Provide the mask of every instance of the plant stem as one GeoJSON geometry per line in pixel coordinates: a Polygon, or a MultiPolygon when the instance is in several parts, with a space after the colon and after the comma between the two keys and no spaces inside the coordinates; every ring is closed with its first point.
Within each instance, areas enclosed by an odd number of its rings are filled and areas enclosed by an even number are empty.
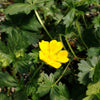
{"type": "Polygon", "coordinates": [[[88,28],[86,23],[84,15],[82,13],[82,17],[85,24],[85,27],[88,28]]]}
{"type": "Polygon", "coordinates": [[[46,28],[41,19],[37,11],[35,9],[35,13],[40,23],[47,34],[50,38],[50,39],[54,39],[52,37],[46,28]]]}
{"type": "Polygon", "coordinates": [[[11,69],[13,70],[13,73],[12,73],[15,80],[18,82],[17,76],[16,75],[15,68],[11,69]]]}
{"type": "MultiPolygon", "coordinates": [[[[77,57],[75,53],[71,47],[71,46],[68,41],[67,39],[67,35],[66,38],[64,35],[60,34],[59,37],[61,42],[63,43],[61,36],[61,35],[64,36],[68,46],[74,56],[77,60],[82,59],[86,59],[84,58],[77,57]]],[[[66,46],[65,48],[64,43],[63,45],[65,50],[66,50],[66,46]]]]}
{"type": "Polygon", "coordinates": [[[32,80],[40,70],[42,67],[44,63],[42,63],[37,69],[34,73],[32,77],[32,80]]]}
{"type": "Polygon", "coordinates": [[[34,73],[32,77],[31,78],[28,83],[30,83],[33,79],[34,81],[34,78],[36,75],[40,70],[44,64],[43,62],[37,69],[34,73]]]}
{"type": "Polygon", "coordinates": [[[7,96],[9,96],[9,93],[11,88],[9,87],[8,86],[7,96]]]}
{"type": "Polygon", "coordinates": [[[76,22],[76,27],[77,27],[80,38],[85,47],[88,49],[88,48],[84,41],[83,42],[83,38],[82,38],[79,26],[77,19],[76,22]]]}
{"type": "Polygon", "coordinates": [[[62,39],[61,34],[59,34],[59,38],[62,43],[65,50],[66,50],[66,48],[64,44],[63,43],[62,39]]]}
{"type": "Polygon", "coordinates": [[[67,69],[70,64],[70,61],[67,66],[65,68],[61,75],[57,80],[51,87],[52,87],[58,83],[61,79],[65,73],[67,69]]]}
{"type": "Polygon", "coordinates": [[[87,1],[88,0],[81,0],[79,1],[74,4],[75,6],[79,4],[81,4],[87,1]]]}
{"type": "Polygon", "coordinates": [[[67,36],[65,36],[65,40],[66,40],[68,46],[75,58],[79,60],[79,59],[76,55],[68,41],[67,36]]]}

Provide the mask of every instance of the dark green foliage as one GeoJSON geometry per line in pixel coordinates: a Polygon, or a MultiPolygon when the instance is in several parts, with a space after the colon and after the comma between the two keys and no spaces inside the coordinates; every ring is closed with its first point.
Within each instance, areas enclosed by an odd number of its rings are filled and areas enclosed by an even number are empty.
{"type": "Polygon", "coordinates": [[[92,81],[93,80],[93,76],[94,74],[95,68],[98,62],[98,58],[96,57],[92,57],[94,58],[87,60],[89,61],[81,60],[79,64],[78,63],[79,68],[78,68],[80,72],[79,71],[78,78],[79,76],[78,80],[80,81],[80,83],[85,85],[90,82],[90,79],[92,81]]]}
{"type": "Polygon", "coordinates": [[[50,100],[62,100],[60,99],[65,100],[70,100],[69,97],[68,88],[67,90],[66,86],[61,83],[60,82],[58,86],[56,85],[51,89],[50,94],[50,100]]]}
{"type": "Polygon", "coordinates": [[[100,100],[100,92],[99,94],[100,86],[100,81],[99,81],[96,83],[89,84],[87,88],[88,88],[86,92],[87,97],[82,100],[100,100]]]}
{"type": "Polygon", "coordinates": [[[0,93],[0,99],[3,100],[12,100],[11,97],[8,96],[3,93],[0,93]]]}
{"type": "Polygon", "coordinates": [[[27,3],[17,3],[15,4],[14,4],[10,6],[5,10],[5,14],[14,15],[14,14],[23,13],[29,14],[33,8],[34,9],[36,8],[34,6],[27,3]],[[15,10],[15,8],[16,8],[16,9],[15,10]]]}
{"type": "Polygon", "coordinates": [[[88,49],[87,52],[88,57],[91,57],[100,55],[100,49],[96,47],[92,47],[88,49]]]}
{"type": "Polygon", "coordinates": [[[40,81],[38,91],[37,92],[39,95],[41,97],[47,94],[47,92],[48,94],[50,90],[52,86],[52,84],[53,84],[55,80],[54,79],[54,75],[51,73],[49,77],[47,74],[42,73],[40,78],[39,81],[40,81]]]}
{"type": "Polygon", "coordinates": [[[71,9],[70,13],[69,11],[68,14],[63,18],[64,22],[65,26],[66,24],[66,27],[69,27],[72,23],[74,19],[75,13],[75,9],[71,9]]]}
{"type": "Polygon", "coordinates": [[[1,6],[0,4],[0,100],[100,100],[100,13],[99,15],[100,7],[100,0],[8,0],[10,1],[5,0],[1,6]],[[56,69],[52,68],[39,59],[39,41],[43,40],[49,41],[53,40],[62,41],[64,48],[68,50],[69,66],[66,67],[67,64],[62,64],[62,68],[56,69]],[[15,92],[12,92],[11,88],[15,88],[15,92]],[[4,21],[1,21],[2,16],[4,19],[4,21]],[[5,14],[3,17],[3,13],[5,14]]]}
{"type": "Polygon", "coordinates": [[[93,23],[95,28],[98,29],[96,28],[100,28],[100,13],[98,16],[93,19],[93,23]]]}
{"type": "Polygon", "coordinates": [[[98,82],[100,79],[100,60],[96,66],[94,74],[94,82],[98,82]]]}
{"type": "Polygon", "coordinates": [[[9,87],[17,86],[18,85],[16,80],[7,72],[3,73],[4,72],[0,72],[0,86],[4,86],[9,87]]]}
{"type": "Polygon", "coordinates": [[[13,100],[23,100],[21,99],[25,100],[28,100],[28,98],[26,94],[26,91],[20,91],[15,93],[13,98],[15,99],[13,100]]]}

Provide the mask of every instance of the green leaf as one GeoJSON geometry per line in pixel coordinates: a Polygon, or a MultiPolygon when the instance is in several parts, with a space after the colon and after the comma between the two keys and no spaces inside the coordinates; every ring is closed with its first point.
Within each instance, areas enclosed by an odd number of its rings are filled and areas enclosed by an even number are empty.
{"type": "Polygon", "coordinates": [[[0,86],[4,87],[4,86],[8,87],[12,87],[17,86],[17,83],[15,79],[7,72],[3,73],[4,72],[0,72],[0,86]]]}
{"type": "Polygon", "coordinates": [[[36,43],[38,43],[40,38],[41,38],[40,34],[33,32],[26,31],[22,31],[24,37],[26,38],[27,42],[29,45],[32,44],[35,46],[39,44],[36,43]]]}
{"type": "Polygon", "coordinates": [[[29,3],[16,3],[14,4],[13,4],[9,6],[5,9],[5,14],[14,15],[15,14],[24,13],[29,14],[34,8],[35,10],[35,6],[33,5],[27,4],[29,3]],[[16,8],[16,9],[15,10],[15,8],[16,8]]]}
{"type": "Polygon", "coordinates": [[[88,57],[98,56],[100,53],[100,48],[96,47],[92,47],[88,49],[87,52],[88,57]]]}
{"type": "Polygon", "coordinates": [[[54,76],[52,73],[48,76],[47,74],[43,73],[42,72],[40,79],[39,80],[39,84],[38,82],[39,86],[37,92],[37,94],[38,92],[40,97],[41,97],[45,95],[50,91],[51,87],[54,82],[55,81],[54,76]]]}
{"type": "Polygon", "coordinates": [[[75,9],[71,9],[65,17],[63,18],[64,22],[63,23],[67,26],[65,27],[69,27],[72,23],[74,19],[75,15],[75,9]]]}
{"type": "Polygon", "coordinates": [[[26,0],[26,2],[31,3],[33,2],[34,4],[39,3],[44,3],[52,0],[40,0],[42,1],[36,0],[26,0]]]}
{"type": "Polygon", "coordinates": [[[87,97],[82,100],[85,100],[100,100],[100,98],[99,98],[95,96],[99,93],[100,96],[100,79],[99,81],[95,83],[91,83],[88,85],[86,93],[87,97]],[[94,98],[95,98],[96,99],[94,99],[94,98]]]}
{"type": "Polygon", "coordinates": [[[85,60],[81,60],[79,64],[78,65],[79,67],[78,68],[80,72],[78,74],[78,79],[80,83],[85,85],[86,84],[91,80],[93,80],[94,70],[95,72],[95,67],[98,62],[98,58],[97,57],[93,57],[93,58],[86,61],[85,60]]]}
{"type": "Polygon", "coordinates": [[[24,57],[24,50],[22,49],[18,50],[15,50],[14,53],[16,57],[17,58],[24,57]]]}
{"type": "Polygon", "coordinates": [[[33,92],[37,90],[36,89],[34,86],[30,85],[29,84],[26,88],[26,92],[28,96],[33,92]]]}
{"type": "Polygon", "coordinates": [[[82,99],[83,100],[100,100],[100,99],[98,99],[96,95],[90,95],[92,96],[88,96],[82,99]]]}
{"type": "Polygon", "coordinates": [[[25,54],[24,57],[19,57],[21,58],[17,59],[15,63],[13,63],[13,66],[15,69],[16,74],[18,71],[21,75],[23,73],[27,73],[27,75],[29,71],[32,63],[31,58],[30,56],[25,54]]]}
{"type": "Polygon", "coordinates": [[[7,41],[7,45],[9,52],[15,54],[16,57],[16,53],[20,52],[19,51],[23,52],[24,54],[26,47],[27,49],[28,44],[25,37],[23,35],[20,31],[13,31],[12,33],[8,35],[7,41]],[[21,50],[22,50],[23,51],[21,51],[21,50]]]}
{"type": "Polygon", "coordinates": [[[8,53],[8,49],[5,44],[4,42],[0,41],[0,52],[7,53],[8,53]]]}
{"type": "Polygon", "coordinates": [[[0,100],[12,100],[12,98],[11,97],[6,95],[7,94],[0,93],[0,100]]]}
{"type": "Polygon", "coordinates": [[[52,0],[40,0],[42,1],[36,0],[32,0],[34,4],[35,3],[37,4],[41,3],[39,4],[44,3],[52,0]]]}
{"type": "MultiPolygon", "coordinates": [[[[20,30],[15,28],[12,26],[3,25],[2,30],[2,32],[5,32],[9,34],[10,35],[12,35],[8,37],[9,44],[8,42],[9,48],[12,48],[13,51],[16,45],[16,50],[18,48],[23,49],[21,48],[26,48],[28,45],[33,44],[35,46],[39,44],[36,44],[40,41],[39,40],[42,36],[41,37],[39,32],[36,32],[40,30],[38,30],[40,27],[37,21],[33,20],[37,23],[34,24],[33,22],[33,27],[30,26],[32,25],[27,26],[27,23],[26,26],[22,28],[22,26],[20,30]],[[29,28],[26,28],[27,27],[29,28]]],[[[25,23],[23,23],[24,24],[25,26],[25,23]]],[[[20,28],[19,26],[18,28],[20,28]]]]}
{"type": "Polygon", "coordinates": [[[96,17],[94,17],[93,21],[94,27],[97,28],[95,29],[100,28],[100,14],[96,17]]]}
{"type": "Polygon", "coordinates": [[[73,5],[75,1],[71,0],[65,0],[65,3],[63,0],[64,5],[67,6],[73,7],[73,5]]]}
{"type": "Polygon", "coordinates": [[[100,80],[100,60],[96,66],[94,74],[94,82],[96,82],[100,80]]]}
{"type": "Polygon", "coordinates": [[[59,83],[58,86],[56,85],[51,88],[50,95],[50,100],[70,100],[69,95],[68,88],[67,90],[66,86],[61,83],[59,83]]]}
{"type": "Polygon", "coordinates": [[[0,32],[5,32],[11,34],[13,29],[15,28],[9,25],[8,26],[6,22],[5,24],[0,26],[0,32]]]}
{"type": "Polygon", "coordinates": [[[0,52],[0,62],[2,67],[6,67],[10,65],[8,64],[11,64],[13,60],[12,56],[4,53],[2,52],[0,52]]]}
{"type": "Polygon", "coordinates": [[[32,85],[34,84],[27,86],[26,91],[28,96],[32,95],[30,96],[32,96],[32,100],[40,100],[38,94],[36,92],[36,88],[32,85]]]}
{"type": "Polygon", "coordinates": [[[31,56],[33,60],[34,63],[38,63],[39,61],[39,50],[33,50],[33,53],[29,53],[29,56],[31,56]]]}
{"type": "Polygon", "coordinates": [[[33,15],[34,16],[29,16],[25,17],[27,18],[27,20],[23,20],[21,27],[23,30],[32,31],[38,31],[41,27],[41,26],[36,17],[33,15]]]}

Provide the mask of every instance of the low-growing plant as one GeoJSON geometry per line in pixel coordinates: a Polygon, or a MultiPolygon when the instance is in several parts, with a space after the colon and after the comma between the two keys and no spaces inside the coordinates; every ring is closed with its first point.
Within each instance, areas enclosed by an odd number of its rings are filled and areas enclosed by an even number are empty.
{"type": "Polygon", "coordinates": [[[3,100],[100,100],[100,13],[99,15],[100,7],[100,0],[7,0],[4,1],[0,1],[2,5],[0,9],[1,16],[4,18],[0,23],[0,33],[1,31],[0,40],[0,99],[3,100]]]}

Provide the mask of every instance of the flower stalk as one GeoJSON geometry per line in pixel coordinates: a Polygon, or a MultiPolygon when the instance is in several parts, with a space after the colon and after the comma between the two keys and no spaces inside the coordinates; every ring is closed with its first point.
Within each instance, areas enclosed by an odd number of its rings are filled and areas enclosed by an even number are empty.
{"type": "Polygon", "coordinates": [[[69,64],[70,66],[70,61],[65,68],[61,75],[51,87],[52,87],[58,83],[61,79],[65,73],[68,68],[69,64]]]}
{"type": "Polygon", "coordinates": [[[37,11],[35,9],[35,13],[40,23],[45,31],[49,37],[50,39],[54,39],[52,37],[46,28],[41,19],[37,11]]]}

